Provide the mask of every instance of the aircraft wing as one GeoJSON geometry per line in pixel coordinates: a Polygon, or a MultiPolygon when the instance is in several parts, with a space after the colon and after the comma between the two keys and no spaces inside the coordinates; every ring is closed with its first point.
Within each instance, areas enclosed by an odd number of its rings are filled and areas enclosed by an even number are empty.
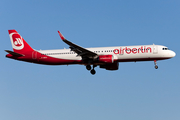
{"type": "Polygon", "coordinates": [[[90,58],[94,58],[98,56],[99,55],[95,53],[86,49],[71,42],[66,39],[65,38],[62,34],[58,31],[59,34],[61,39],[67,44],[71,47],[68,47],[73,51],[77,53],[79,57],[80,55],[82,58],[86,57],[90,58]]]}

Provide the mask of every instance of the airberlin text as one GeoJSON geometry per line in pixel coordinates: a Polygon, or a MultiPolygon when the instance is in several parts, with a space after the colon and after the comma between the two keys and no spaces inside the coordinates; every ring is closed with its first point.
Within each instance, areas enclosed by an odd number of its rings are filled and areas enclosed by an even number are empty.
{"type": "Polygon", "coordinates": [[[129,54],[133,53],[131,54],[144,53],[149,53],[147,52],[151,53],[152,51],[151,47],[147,47],[146,49],[146,46],[142,46],[138,48],[133,48],[123,47],[125,48],[120,47],[120,49],[114,49],[113,53],[114,51],[114,54],[122,54],[127,53],[125,54],[129,54]]]}

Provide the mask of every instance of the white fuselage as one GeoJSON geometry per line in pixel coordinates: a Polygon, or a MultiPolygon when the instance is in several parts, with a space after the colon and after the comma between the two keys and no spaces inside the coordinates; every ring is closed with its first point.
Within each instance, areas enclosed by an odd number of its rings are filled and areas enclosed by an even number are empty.
{"type": "MultiPolygon", "coordinates": [[[[144,61],[157,60],[168,59],[174,57],[176,53],[170,50],[166,47],[161,45],[141,45],[139,46],[125,46],[109,47],[105,47],[89,48],[85,48],[88,50],[96,53],[99,55],[113,55],[115,61],[121,62],[136,61],[141,61],[146,60],[144,61]]],[[[77,54],[69,49],[61,49],[57,50],[43,50],[37,51],[44,55],[59,59],[74,60],[80,60],[82,59],[81,56],[77,56],[77,54]]]]}

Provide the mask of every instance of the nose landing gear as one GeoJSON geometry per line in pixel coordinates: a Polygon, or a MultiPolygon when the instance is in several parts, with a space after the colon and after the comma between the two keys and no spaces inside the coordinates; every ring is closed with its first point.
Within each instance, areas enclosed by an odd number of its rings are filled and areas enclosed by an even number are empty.
{"type": "Polygon", "coordinates": [[[158,69],[157,62],[158,61],[154,60],[155,68],[156,69],[158,69]]]}

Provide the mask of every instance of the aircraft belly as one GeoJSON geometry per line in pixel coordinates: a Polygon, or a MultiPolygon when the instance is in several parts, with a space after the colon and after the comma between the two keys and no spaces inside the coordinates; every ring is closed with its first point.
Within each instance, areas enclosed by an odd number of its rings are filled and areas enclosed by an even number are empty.
{"type": "Polygon", "coordinates": [[[125,61],[123,60],[128,61],[136,61],[149,60],[147,59],[151,60],[155,58],[159,58],[159,56],[158,55],[154,55],[150,53],[141,53],[139,54],[130,54],[118,55],[118,61],[125,61]]]}
{"type": "Polygon", "coordinates": [[[62,56],[53,55],[49,56],[55,58],[60,59],[73,60],[82,60],[82,59],[79,55],[77,58],[75,54],[75,56],[67,55],[63,56],[65,55],[62,56]]]}

